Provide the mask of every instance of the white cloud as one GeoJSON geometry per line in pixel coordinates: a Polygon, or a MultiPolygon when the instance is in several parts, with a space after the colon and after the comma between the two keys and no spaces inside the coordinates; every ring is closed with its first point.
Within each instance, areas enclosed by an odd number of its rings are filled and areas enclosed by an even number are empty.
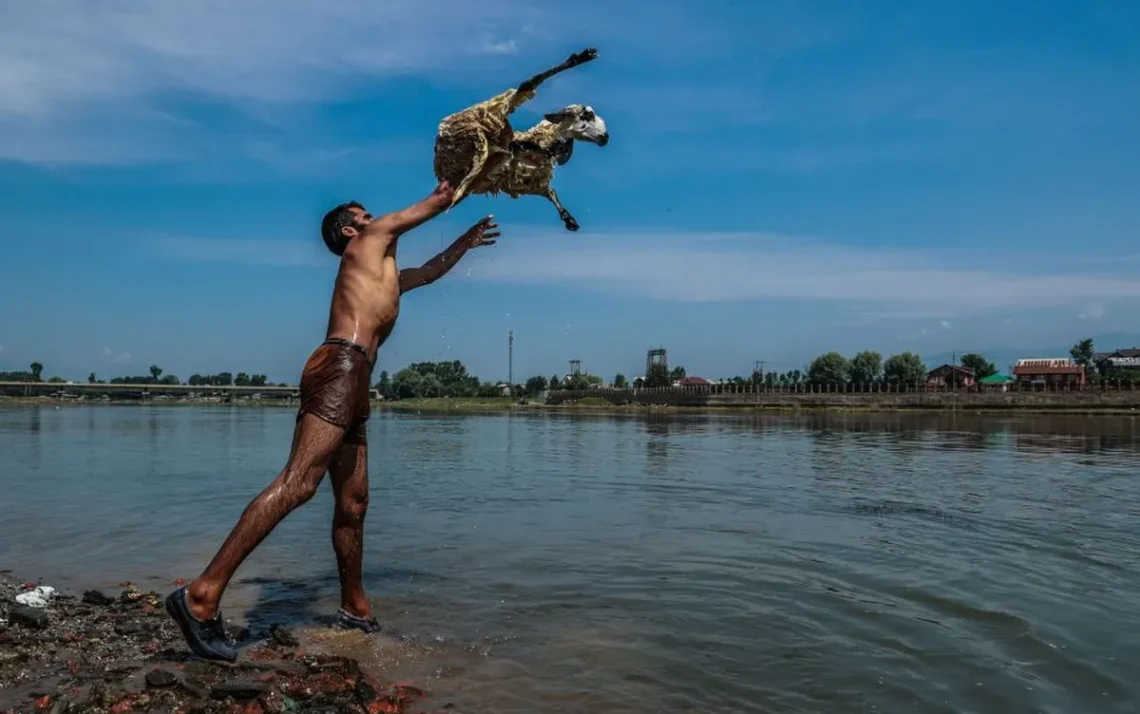
{"type": "Polygon", "coordinates": [[[940,326],[945,330],[949,330],[952,326],[950,322],[946,320],[944,320],[940,322],[940,326]]]}
{"type": "Polygon", "coordinates": [[[494,58],[518,53],[543,13],[528,7],[529,0],[500,0],[492,4],[445,0],[423,3],[406,0],[327,0],[318,4],[299,0],[196,0],[187,4],[156,0],[45,0],[45,4],[5,2],[0,34],[0,158],[35,163],[113,164],[194,159],[214,144],[192,114],[178,115],[173,101],[199,100],[268,118],[280,111],[283,104],[339,98],[394,76],[416,73],[454,81],[502,69],[494,58]],[[491,56],[485,63],[465,61],[480,55],[491,56]]]}
{"type": "MultiPolygon", "coordinates": [[[[946,316],[1014,309],[1082,305],[1119,298],[1140,298],[1140,275],[1069,272],[1071,261],[1058,255],[1050,273],[1021,273],[996,267],[980,271],[968,259],[958,266],[943,252],[864,248],[769,233],[710,233],[604,232],[584,230],[572,236],[545,228],[512,227],[496,248],[464,257],[466,270],[453,272],[451,279],[527,285],[558,285],[575,289],[676,302],[698,303],[779,300],[825,301],[858,305],[861,319],[939,319],[942,329],[952,328],[946,316]]],[[[190,260],[221,260],[265,265],[329,267],[331,258],[318,241],[163,238],[154,242],[167,257],[190,260]]],[[[988,265],[1003,266],[1000,256],[989,255],[988,265]]],[[[1014,254],[1008,265],[1019,265],[1014,254]]]]}
{"type": "Polygon", "coordinates": [[[237,100],[284,101],[319,99],[335,96],[354,81],[420,70],[454,69],[461,58],[490,52],[501,53],[517,48],[516,36],[535,15],[519,2],[468,3],[463,0],[437,0],[429,5],[411,0],[390,0],[374,3],[363,0],[327,0],[318,4],[299,0],[197,0],[186,4],[159,0],[49,0],[50,10],[41,4],[7,3],[0,31],[0,112],[41,117],[87,102],[113,101],[164,91],[183,91],[237,100]]]}
{"type": "Polygon", "coordinates": [[[1104,303],[1093,303],[1087,306],[1078,314],[1078,318],[1082,320],[1093,320],[1093,321],[1101,319],[1105,313],[1105,308],[1104,303]]]}
{"type": "MultiPolygon", "coordinates": [[[[1052,273],[1020,273],[999,268],[978,269],[967,261],[955,268],[944,253],[850,247],[813,240],[759,236],[671,235],[580,233],[571,239],[516,230],[527,238],[516,243],[507,239],[501,251],[484,256],[470,267],[474,279],[521,284],[551,284],[679,302],[716,302],[778,299],[878,303],[890,309],[927,314],[936,310],[942,314],[1082,304],[1094,300],[1140,297],[1140,276],[1066,272],[1067,262],[1059,255],[1052,273]]],[[[988,264],[1000,267],[1002,261],[995,256],[988,264]]]]}
{"type": "Polygon", "coordinates": [[[128,352],[117,353],[109,347],[104,346],[102,352],[102,356],[107,360],[113,363],[121,364],[131,362],[133,358],[131,354],[128,352]]]}
{"type": "Polygon", "coordinates": [[[159,236],[146,241],[166,257],[197,262],[220,262],[283,267],[335,267],[337,260],[317,237],[310,241],[200,238],[196,239],[176,236],[159,236]]]}

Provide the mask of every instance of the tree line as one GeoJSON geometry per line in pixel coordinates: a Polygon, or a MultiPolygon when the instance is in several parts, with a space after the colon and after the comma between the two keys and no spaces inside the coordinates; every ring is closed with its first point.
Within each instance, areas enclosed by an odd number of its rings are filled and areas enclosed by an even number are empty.
{"type": "MultiPolygon", "coordinates": [[[[537,395],[548,389],[586,390],[603,384],[601,376],[585,373],[563,376],[533,376],[507,390],[504,384],[483,381],[471,374],[460,360],[413,363],[393,374],[382,370],[374,387],[385,400],[433,397],[496,397],[506,395],[537,395]]],[[[908,350],[884,359],[878,351],[864,350],[849,358],[834,350],[814,358],[805,372],[795,368],[785,372],[754,372],[747,378],[739,375],[724,381],[738,387],[763,385],[769,388],[793,388],[819,386],[864,385],[916,386],[925,382],[929,371],[920,356],[908,350]]],[[[1085,338],[1074,344],[1069,353],[1073,361],[1084,366],[1090,381],[1109,380],[1124,383],[1140,382],[1140,370],[1124,371],[1110,375],[1098,375],[1093,340],[1085,338]]],[[[184,384],[193,386],[266,386],[270,384],[265,374],[219,372],[215,374],[192,374],[184,384]]],[[[176,375],[166,373],[158,365],[151,365],[147,375],[115,377],[105,382],[90,372],[87,382],[93,384],[182,384],[176,375]]],[[[642,383],[648,387],[667,387],[686,377],[684,366],[652,365],[642,383]]],[[[960,358],[959,364],[970,371],[974,379],[983,379],[999,372],[994,363],[977,353],[966,353],[960,358]]],[[[41,382],[44,368],[41,362],[32,362],[28,371],[0,372],[0,381],[19,382],[41,382]]],[[[619,372],[611,382],[616,389],[630,387],[630,380],[619,372]]],[[[962,377],[951,372],[946,381],[952,385],[962,377]]],[[[65,379],[53,377],[45,381],[64,384],[65,379]]]]}
{"type": "MultiPolygon", "coordinates": [[[[98,378],[95,372],[88,373],[87,384],[134,385],[166,385],[215,386],[248,386],[253,387],[266,386],[270,384],[266,375],[240,372],[235,375],[227,371],[215,374],[194,374],[184,383],[176,375],[164,373],[163,369],[156,365],[150,365],[148,375],[118,376],[106,380],[98,378]]],[[[42,381],[44,365],[39,362],[32,362],[28,371],[16,371],[0,372],[0,381],[15,382],[42,382],[63,384],[69,381],[57,376],[42,381]]],[[[284,383],[280,383],[276,386],[289,386],[284,383]]]]}

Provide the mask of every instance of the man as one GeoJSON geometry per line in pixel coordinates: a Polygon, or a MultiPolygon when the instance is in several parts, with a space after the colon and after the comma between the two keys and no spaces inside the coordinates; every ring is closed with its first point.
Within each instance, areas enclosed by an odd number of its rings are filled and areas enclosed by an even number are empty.
{"type": "Polygon", "coordinates": [[[341,596],[338,625],[373,632],[379,628],[365,595],[362,580],[363,524],[369,498],[365,422],[369,415],[370,379],[379,348],[391,332],[397,319],[401,293],[432,282],[449,272],[470,247],[495,244],[497,226],[489,215],[466,231],[447,249],[418,268],[398,270],[396,260],[398,237],[443,212],[450,204],[454,190],[444,181],[425,199],[401,211],[374,218],[357,202],[344,203],[328,212],[322,221],[322,236],[330,251],[342,258],[333,291],[326,341],[312,353],[302,372],[298,415],[289,460],[274,481],[250,502],[221,548],[198,578],[166,597],[166,609],[179,625],[191,649],[201,657],[233,661],[237,651],[224,632],[219,604],[225,589],[240,564],[287,514],[313,497],[327,470],[335,496],[332,538],[340,576],[341,596]]]}

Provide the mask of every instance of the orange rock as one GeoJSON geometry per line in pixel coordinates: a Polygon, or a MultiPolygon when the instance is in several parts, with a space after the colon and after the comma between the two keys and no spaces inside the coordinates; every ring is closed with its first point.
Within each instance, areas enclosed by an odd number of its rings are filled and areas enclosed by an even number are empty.
{"type": "Polygon", "coordinates": [[[114,714],[123,714],[133,709],[134,703],[132,696],[127,696],[112,707],[110,711],[114,714]]]}
{"type": "Polygon", "coordinates": [[[45,695],[35,700],[34,705],[37,711],[42,711],[49,709],[52,703],[52,697],[49,695],[45,695]]]}

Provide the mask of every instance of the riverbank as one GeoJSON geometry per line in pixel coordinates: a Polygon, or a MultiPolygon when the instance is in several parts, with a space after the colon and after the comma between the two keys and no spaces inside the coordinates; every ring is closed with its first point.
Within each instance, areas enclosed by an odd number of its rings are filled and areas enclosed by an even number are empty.
{"type": "Polygon", "coordinates": [[[193,658],[173,621],[165,614],[161,593],[145,593],[124,582],[119,592],[87,591],[79,595],[46,591],[46,604],[18,605],[17,597],[36,599],[36,583],[24,583],[0,572],[0,714],[42,714],[155,712],[208,713],[342,712],[399,714],[424,710],[412,706],[426,695],[414,686],[379,681],[361,672],[358,661],[306,649],[290,631],[273,626],[269,632],[231,631],[231,636],[243,646],[235,664],[213,663],[193,658]]]}
{"type": "MultiPolygon", "coordinates": [[[[412,413],[444,413],[467,414],[492,413],[670,413],[689,414],[838,412],[843,413],[880,412],[948,412],[1079,415],[1132,415],[1140,413],[1140,390],[1118,391],[977,393],[971,392],[854,393],[678,394],[633,393],[628,391],[571,393],[554,393],[547,401],[521,400],[506,398],[432,398],[372,401],[373,410],[412,413]]],[[[301,402],[291,399],[237,399],[230,401],[194,399],[133,399],[87,400],[42,396],[38,397],[0,397],[0,405],[101,406],[180,406],[296,409],[301,402]]]]}

